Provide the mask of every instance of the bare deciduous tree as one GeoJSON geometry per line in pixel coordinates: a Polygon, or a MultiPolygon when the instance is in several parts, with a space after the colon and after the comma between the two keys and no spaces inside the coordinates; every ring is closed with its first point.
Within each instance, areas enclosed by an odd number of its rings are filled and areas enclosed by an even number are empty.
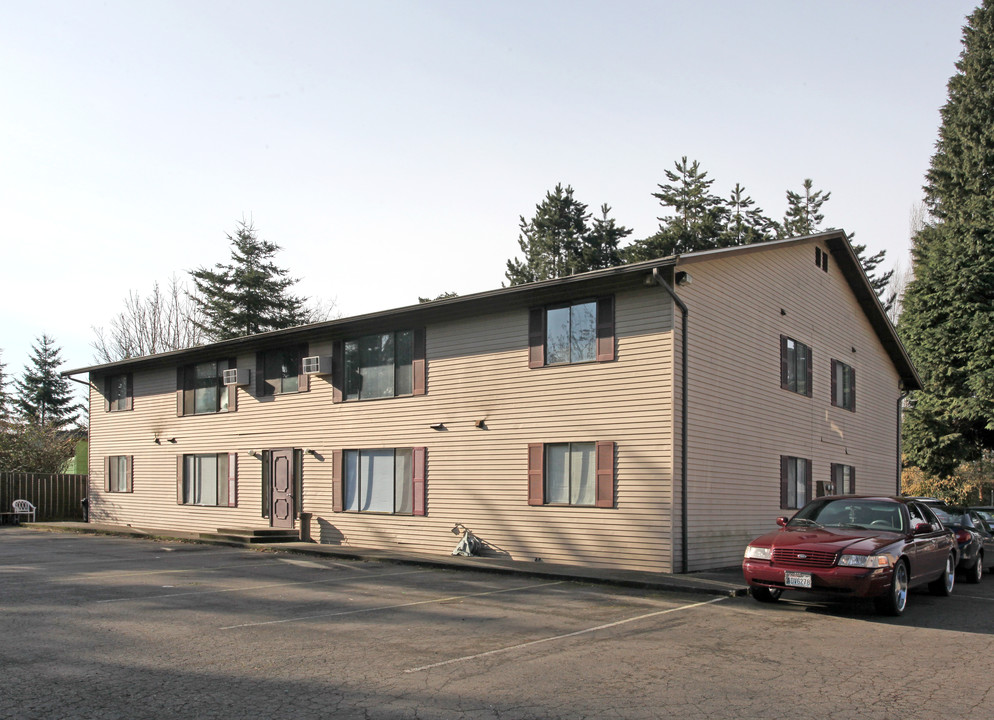
{"type": "Polygon", "coordinates": [[[111,322],[107,331],[102,327],[92,327],[97,338],[91,343],[98,362],[111,362],[200,345],[209,340],[195,322],[200,319],[198,307],[185,285],[173,276],[164,290],[156,281],[151,292],[144,297],[136,291],[131,291],[125,302],[125,307],[111,322]]]}

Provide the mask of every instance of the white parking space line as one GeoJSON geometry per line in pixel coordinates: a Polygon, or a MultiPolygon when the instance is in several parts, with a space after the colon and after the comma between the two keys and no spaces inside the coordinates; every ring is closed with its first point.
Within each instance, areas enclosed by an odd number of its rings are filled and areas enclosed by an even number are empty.
{"type": "Polygon", "coordinates": [[[969,595],[964,595],[959,593],[955,593],[953,597],[957,597],[976,600],[990,601],[994,601],[994,597],[973,596],[969,595]]]}
{"type": "Polygon", "coordinates": [[[247,623],[218,628],[224,630],[279,624],[317,619],[350,615],[402,608],[437,603],[449,602],[458,600],[547,587],[564,583],[566,581],[556,581],[552,582],[496,590],[403,603],[327,613],[251,623],[247,623]]]}
{"type": "Polygon", "coordinates": [[[455,658],[431,664],[404,670],[404,673],[415,673],[435,668],[510,652],[536,645],[574,637],[654,617],[696,608],[723,601],[727,597],[720,597],[714,599],[645,614],[617,621],[556,636],[552,636],[472,655],[455,658]]]}
{"type": "Polygon", "coordinates": [[[377,575],[357,575],[346,577],[337,577],[311,581],[270,583],[262,585],[249,586],[216,590],[208,590],[196,591],[106,599],[94,601],[98,604],[102,604],[150,600],[195,595],[199,596],[264,589],[321,584],[329,584],[342,581],[355,580],[367,580],[393,576],[417,574],[431,572],[426,569],[402,571],[377,575]]]}

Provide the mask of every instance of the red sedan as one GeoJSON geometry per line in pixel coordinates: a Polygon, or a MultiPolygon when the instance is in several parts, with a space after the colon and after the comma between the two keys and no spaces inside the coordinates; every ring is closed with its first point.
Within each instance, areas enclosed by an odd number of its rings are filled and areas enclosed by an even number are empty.
{"type": "Polygon", "coordinates": [[[926,583],[934,594],[949,595],[953,588],[957,561],[955,537],[923,503],[906,498],[838,496],[819,498],[808,503],[791,518],[781,517],[776,520],[781,527],[752,541],[745,550],[743,572],[753,597],[760,602],[776,602],[785,590],[818,591],[850,596],[874,598],[878,611],[895,616],[904,613],[909,588],[926,583]]]}

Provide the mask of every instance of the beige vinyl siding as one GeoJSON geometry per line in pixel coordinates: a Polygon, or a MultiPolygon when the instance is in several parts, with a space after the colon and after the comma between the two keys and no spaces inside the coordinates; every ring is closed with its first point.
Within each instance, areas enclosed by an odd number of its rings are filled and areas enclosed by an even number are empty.
{"type": "Polygon", "coordinates": [[[689,374],[689,554],[691,570],[736,565],[748,540],[774,527],[774,518],[794,512],[780,509],[780,455],[812,459],[813,481],[830,479],[831,462],[854,466],[857,492],[893,495],[896,488],[898,374],[830,255],[828,274],[814,264],[814,244],[799,244],[738,255],[735,259],[709,259],[685,264],[694,282],[678,290],[690,309],[689,374]],[[811,347],[813,359],[812,398],[780,388],[780,335],[786,335],[811,347]],[[831,406],[831,359],[841,360],[856,369],[855,412],[831,406]]]}
{"type": "MultiPolygon", "coordinates": [[[[175,368],[135,373],[135,410],[128,413],[104,413],[100,391],[91,392],[92,520],[142,527],[210,531],[223,527],[266,527],[269,522],[261,517],[261,461],[248,451],[283,448],[312,449],[303,460],[303,511],[313,514],[309,534],[319,542],[448,554],[459,539],[450,531],[457,522],[466,525],[496,553],[518,559],[621,567],[661,571],[672,570],[672,470],[673,422],[672,379],[673,347],[671,305],[663,290],[652,288],[619,293],[615,301],[617,361],[528,369],[528,308],[427,326],[427,395],[333,404],[331,376],[311,376],[309,392],[253,398],[255,383],[239,389],[236,413],[176,417],[175,368]],[[423,517],[332,512],[332,454],[335,450],[425,446],[427,450],[427,515],[423,517]],[[529,442],[610,441],[616,442],[616,508],[531,507],[527,503],[527,449],[529,442]],[[176,455],[202,452],[238,452],[238,508],[206,508],[176,504],[176,455]],[[135,455],[135,492],[130,496],[103,492],[102,457],[117,454],[135,455]],[[444,422],[444,431],[429,428],[444,422]]],[[[309,346],[309,354],[330,355],[332,338],[309,346]]],[[[255,355],[239,356],[238,367],[255,368],[255,355]]]]}

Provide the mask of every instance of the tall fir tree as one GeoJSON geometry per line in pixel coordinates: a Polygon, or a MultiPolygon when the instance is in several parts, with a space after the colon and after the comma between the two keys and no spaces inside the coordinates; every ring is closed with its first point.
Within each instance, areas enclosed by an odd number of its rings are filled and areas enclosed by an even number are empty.
{"type": "Polygon", "coordinates": [[[289,289],[298,281],[288,276],[288,271],[277,266],[271,259],[281,248],[272,242],[260,240],[253,223],[241,220],[234,235],[227,236],[232,247],[230,264],[217,263],[213,270],[202,267],[190,272],[198,292],[190,296],[203,317],[194,324],[215,341],[287,328],[306,323],[310,318],[305,307],[306,299],[292,294],[289,289]]]}
{"type": "Polygon", "coordinates": [[[575,198],[573,187],[557,184],[536,207],[531,219],[520,218],[519,246],[524,257],[520,260],[515,258],[507,261],[505,274],[511,285],[556,278],[621,264],[618,242],[632,232],[610,217],[610,207],[605,204],[601,206],[601,216],[590,224],[591,216],[586,205],[575,198]]]}
{"type": "Polygon", "coordinates": [[[2,362],[2,349],[0,349],[0,421],[8,419],[11,413],[11,397],[8,390],[8,384],[9,380],[6,371],[6,364],[2,362]]]}
{"type": "Polygon", "coordinates": [[[737,182],[726,202],[726,222],[722,235],[721,246],[726,247],[763,242],[774,239],[777,234],[778,226],[776,222],[764,215],[762,209],[755,206],[755,201],[745,192],[745,188],[737,182]]]}
{"type": "Polygon", "coordinates": [[[75,421],[81,407],[75,402],[67,380],[59,374],[58,369],[62,364],[61,351],[56,345],[53,338],[44,333],[33,347],[29,365],[26,365],[21,378],[15,381],[16,394],[15,405],[18,412],[26,420],[42,427],[63,428],[75,421]]]}
{"type": "Polygon", "coordinates": [[[923,379],[924,389],[915,393],[904,422],[904,447],[908,462],[936,475],[949,475],[959,463],[978,459],[994,450],[994,9],[990,0],[985,0],[968,18],[963,31],[963,49],[948,85],[948,100],[941,110],[939,137],[926,177],[925,202],[932,220],[914,236],[912,246],[913,278],[905,289],[899,331],[923,379]]]}
{"type": "Polygon", "coordinates": [[[822,205],[830,199],[832,193],[813,190],[813,181],[809,178],[803,181],[802,191],[798,193],[788,190],[786,194],[788,206],[782,222],[780,236],[788,238],[813,234],[819,231],[824,215],[820,212],[822,205]]]}

